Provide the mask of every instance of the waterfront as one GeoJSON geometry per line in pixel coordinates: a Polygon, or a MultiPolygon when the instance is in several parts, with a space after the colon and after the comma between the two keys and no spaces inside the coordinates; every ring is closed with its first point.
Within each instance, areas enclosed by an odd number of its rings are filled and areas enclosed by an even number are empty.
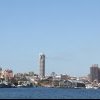
{"type": "Polygon", "coordinates": [[[0,88],[0,99],[100,99],[100,89],[95,89],[97,90],[93,89],[73,89],[57,88],[49,88],[39,87],[36,87],[32,88],[0,88]]]}

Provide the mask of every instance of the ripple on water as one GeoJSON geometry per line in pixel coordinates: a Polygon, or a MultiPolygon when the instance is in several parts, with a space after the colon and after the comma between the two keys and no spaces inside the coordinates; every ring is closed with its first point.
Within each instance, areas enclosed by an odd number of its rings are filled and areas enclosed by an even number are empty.
{"type": "Polygon", "coordinates": [[[89,89],[91,90],[81,89],[70,89],[54,88],[44,88],[39,87],[37,88],[13,88],[7,89],[9,88],[5,89],[1,88],[0,91],[0,99],[100,99],[100,92],[99,88],[98,90],[89,89]]]}

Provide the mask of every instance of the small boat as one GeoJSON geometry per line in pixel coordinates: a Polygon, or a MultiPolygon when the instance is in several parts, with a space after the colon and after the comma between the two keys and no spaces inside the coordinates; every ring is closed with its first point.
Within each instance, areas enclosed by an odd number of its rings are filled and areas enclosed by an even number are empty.
{"type": "Polygon", "coordinates": [[[23,85],[17,85],[17,88],[19,88],[23,87],[23,85]]]}
{"type": "Polygon", "coordinates": [[[0,88],[12,88],[11,84],[0,83],[0,88]]]}
{"type": "Polygon", "coordinates": [[[29,88],[34,86],[26,84],[20,84],[22,85],[18,85],[15,87],[20,88],[29,88]]]}
{"type": "Polygon", "coordinates": [[[99,87],[97,86],[92,87],[95,89],[99,89],[99,87]]]}
{"type": "Polygon", "coordinates": [[[93,86],[91,84],[87,84],[89,85],[86,85],[86,89],[93,89],[93,86]]]}
{"type": "Polygon", "coordinates": [[[99,89],[99,87],[98,86],[94,86],[88,85],[87,87],[86,85],[86,89],[99,89]]]}

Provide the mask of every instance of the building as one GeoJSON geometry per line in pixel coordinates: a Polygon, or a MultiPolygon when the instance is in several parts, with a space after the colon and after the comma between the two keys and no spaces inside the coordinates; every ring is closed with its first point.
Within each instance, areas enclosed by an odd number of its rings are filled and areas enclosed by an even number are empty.
{"type": "Polygon", "coordinates": [[[100,67],[99,69],[98,64],[94,64],[94,66],[93,64],[91,68],[90,66],[90,81],[93,82],[94,80],[98,80],[96,81],[100,82],[100,76],[99,78],[100,74],[100,67]]]}
{"type": "Polygon", "coordinates": [[[13,71],[8,69],[9,70],[5,70],[4,72],[4,76],[5,80],[8,80],[13,78],[14,76],[13,75],[13,71]]]}
{"type": "Polygon", "coordinates": [[[60,80],[60,85],[59,83],[60,87],[71,88],[85,88],[85,86],[84,82],[76,80],[62,80],[61,82],[60,80]]]}
{"type": "Polygon", "coordinates": [[[61,73],[61,80],[67,80],[71,78],[67,75],[62,75],[61,73]]]}
{"type": "Polygon", "coordinates": [[[2,68],[0,68],[0,78],[2,78],[2,68]]]}
{"type": "Polygon", "coordinates": [[[79,76],[78,80],[84,82],[86,84],[90,84],[91,83],[89,77],[89,75],[86,76],[80,77],[79,76]]]}
{"type": "Polygon", "coordinates": [[[41,79],[45,78],[45,56],[42,52],[39,56],[39,61],[40,73],[40,77],[41,79]]]}

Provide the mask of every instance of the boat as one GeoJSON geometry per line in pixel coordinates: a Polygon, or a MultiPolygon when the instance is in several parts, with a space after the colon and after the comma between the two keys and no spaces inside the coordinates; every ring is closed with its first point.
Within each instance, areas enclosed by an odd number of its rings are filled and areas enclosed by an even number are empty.
{"type": "Polygon", "coordinates": [[[33,87],[33,85],[25,84],[22,84],[20,85],[15,86],[18,88],[28,88],[33,87]]]}
{"type": "Polygon", "coordinates": [[[0,88],[12,88],[12,86],[10,84],[0,83],[0,88]]]}
{"type": "Polygon", "coordinates": [[[86,89],[93,89],[93,86],[91,84],[87,84],[86,87],[86,89]]]}
{"type": "Polygon", "coordinates": [[[17,85],[17,88],[19,88],[23,87],[23,85],[17,85]]]}
{"type": "Polygon", "coordinates": [[[99,89],[99,87],[97,86],[92,87],[95,89],[99,89]]]}
{"type": "Polygon", "coordinates": [[[98,86],[94,86],[88,85],[87,84],[86,89],[99,89],[99,87],[98,86]]]}

